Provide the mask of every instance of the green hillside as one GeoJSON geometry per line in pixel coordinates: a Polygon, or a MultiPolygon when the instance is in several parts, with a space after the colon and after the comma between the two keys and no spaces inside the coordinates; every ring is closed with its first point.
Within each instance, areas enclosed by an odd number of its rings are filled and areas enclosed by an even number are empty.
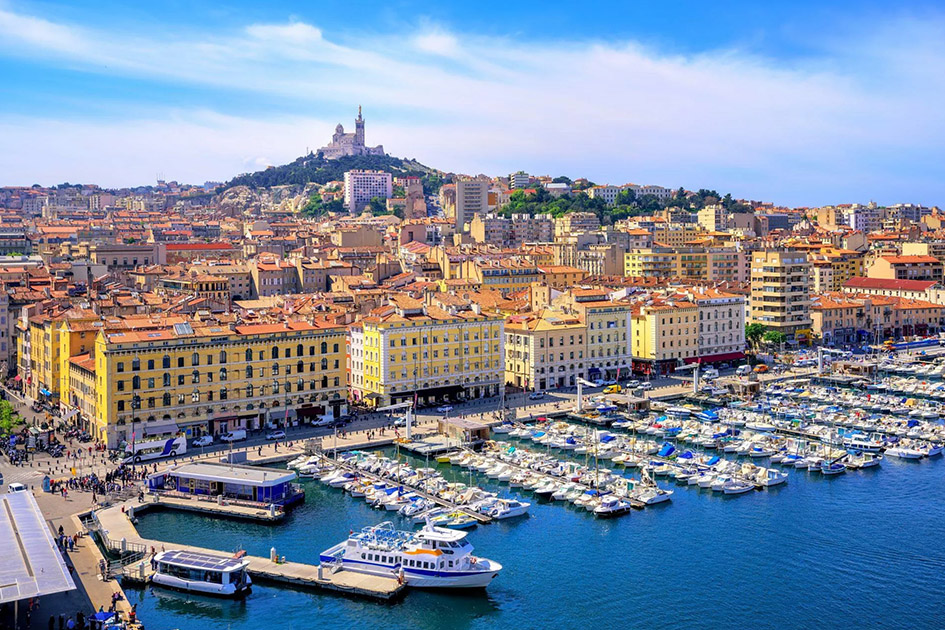
{"type": "Polygon", "coordinates": [[[394,177],[415,176],[423,179],[424,189],[428,194],[435,193],[445,181],[442,173],[413,160],[407,160],[389,156],[351,156],[330,160],[325,159],[319,154],[309,154],[283,166],[271,167],[265,170],[237,176],[224,185],[223,189],[239,186],[247,186],[254,189],[285,185],[304,185],[310,183],[324,184],[328,182],[342,180],[346,171],[358,169],[390,172],[394,177]]]}

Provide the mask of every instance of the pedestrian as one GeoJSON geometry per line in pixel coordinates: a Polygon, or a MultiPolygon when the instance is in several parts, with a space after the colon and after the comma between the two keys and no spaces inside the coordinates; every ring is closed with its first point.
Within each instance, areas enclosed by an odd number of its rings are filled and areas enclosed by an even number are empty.
{"type": "Polygon", "coordinates": [[[60,630],[64,630],[65,624],[65,618],[63,613],[59,613],[58,624],[58,629],[60,630]]]}
{"type": "Polygon", "coordinates": [[[55,630],[55,617],[51,614],[49,619],[48,626],[48,630],[55,630]]]}
{"type": "Polygon", "coordinates": [[[71,616],[67,619],[66,625],[66,629],[69,630],[74,630],[75,628],[75,623],[71,616]]]}

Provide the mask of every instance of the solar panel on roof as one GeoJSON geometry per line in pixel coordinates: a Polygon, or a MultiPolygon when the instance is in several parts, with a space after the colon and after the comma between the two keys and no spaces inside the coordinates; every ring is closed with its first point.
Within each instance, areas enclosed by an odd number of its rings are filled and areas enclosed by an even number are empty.
{"type": "Polygon", "coordinates": [[[189,323],[183,322],[185,323],[180,323],[174,324],[174,329],[176,334],[181,335],[191,335],[195,333],[189,323]]]}

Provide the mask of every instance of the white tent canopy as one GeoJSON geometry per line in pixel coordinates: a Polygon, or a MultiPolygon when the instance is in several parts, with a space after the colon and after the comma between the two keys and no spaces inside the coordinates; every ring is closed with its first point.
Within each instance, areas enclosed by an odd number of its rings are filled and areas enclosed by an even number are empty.
{"type": "Polygon", "coordinates": [[[29,491],[0,495],[0,593],[0,603],[13,602],[23,599],[76,589],[75,585],[35,499],[29,491]]]}

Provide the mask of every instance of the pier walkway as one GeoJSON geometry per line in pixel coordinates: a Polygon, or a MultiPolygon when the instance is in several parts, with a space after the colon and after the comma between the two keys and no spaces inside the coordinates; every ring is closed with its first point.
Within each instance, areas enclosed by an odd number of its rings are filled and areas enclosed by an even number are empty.
{"type": "MultiPolygon", "coordinates": [[[[322,566],[289,561],[285,562],[274,562],[270,559],[256,556],[245,556],[250,561],[248,571],[252,578],[300,586],[311,587],[386,600],[401,594],[405,585],[393,577],[384,577],[341,570],[333,571],[322,566]]],[[[139,514],[156,504],[133,500],[94,512],[94,518],[100,528],[103,542],[110,549],[118,551],[130,545],[159,550],[169,545],[173,548],[217,555],[228,555],[228,552],[141,538],[128,515],[139,514]]],[[[140,570],[138,563],[128,566],[128,573],[133,575],[140,570]]],[[[144,574],[150,567],[144,566],[144,574]]],[[[147,557],[142,562],[149,564],[147,557]]]]}

